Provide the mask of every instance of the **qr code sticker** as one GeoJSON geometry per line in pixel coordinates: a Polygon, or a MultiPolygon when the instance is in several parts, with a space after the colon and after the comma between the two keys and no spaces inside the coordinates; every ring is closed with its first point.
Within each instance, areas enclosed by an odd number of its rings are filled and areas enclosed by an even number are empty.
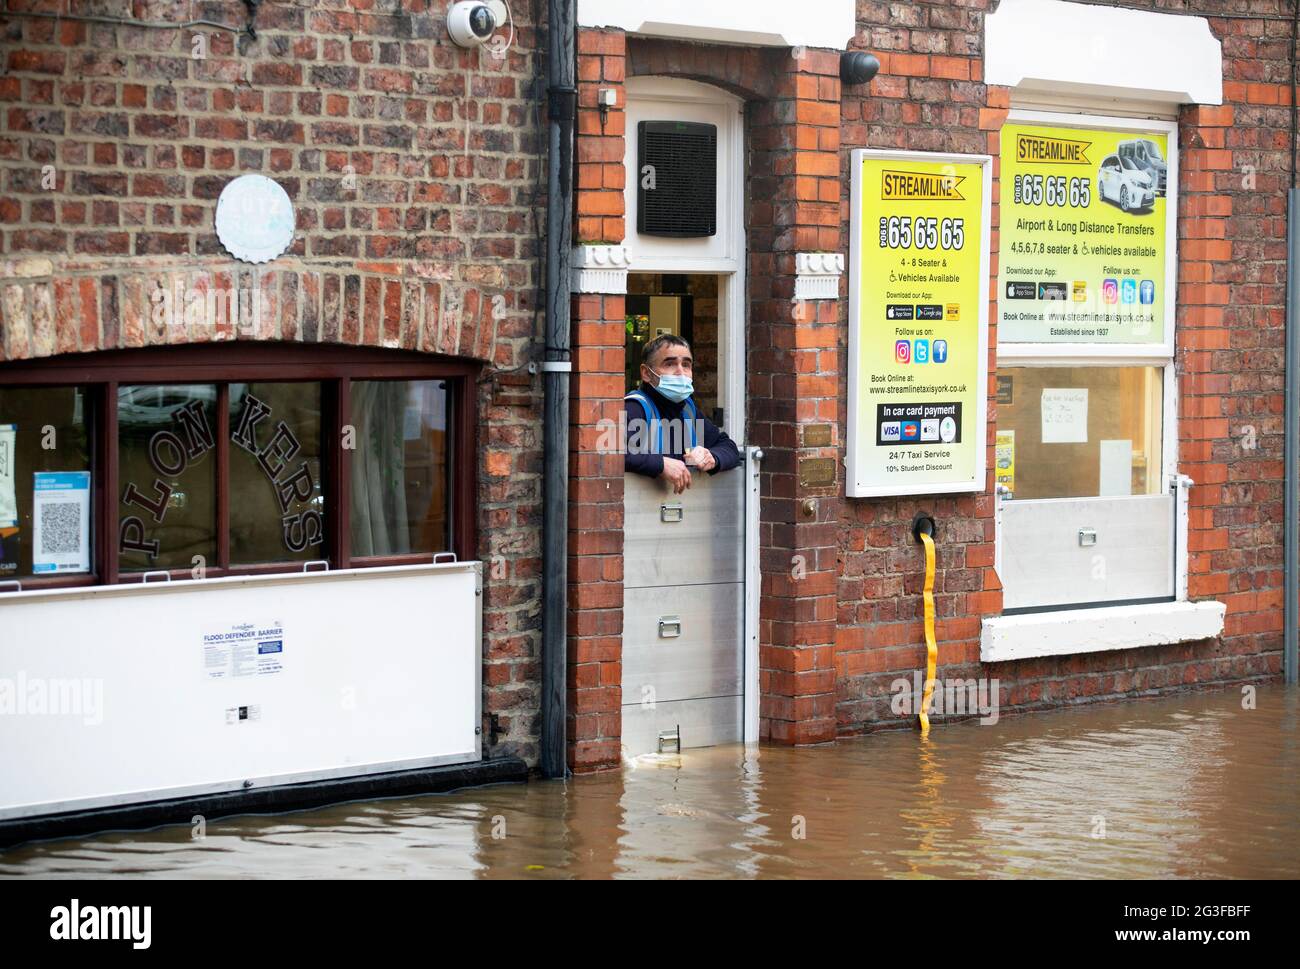
{"type": "Polygon", "coordinates": [[[80,549],[81,525],[81,506],[76,502],[53,502],[40,505],[40,533],[41,539],[39,553],[42,557],[65,554],[77,554],[80,549]]]}

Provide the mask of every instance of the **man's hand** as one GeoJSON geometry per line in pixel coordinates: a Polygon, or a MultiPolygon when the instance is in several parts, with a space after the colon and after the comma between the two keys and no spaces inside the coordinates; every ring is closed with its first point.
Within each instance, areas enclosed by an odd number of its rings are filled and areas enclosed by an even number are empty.
{"type": "Polygon", "coordinates": [[[710,450],[702,446],[696,446],[687,451],[684,457],[686,462],[703,471],[709,471],[717,465],[716,459],[710,450]]]}
{"type": "Polygon", "coordinates": [[[660,477],[666,479],[670,484],[674,494],[680,494],[690,487],[691,481],[691,472],[684,462],[670,457],[663,457],[663,470],[660,477]]]}

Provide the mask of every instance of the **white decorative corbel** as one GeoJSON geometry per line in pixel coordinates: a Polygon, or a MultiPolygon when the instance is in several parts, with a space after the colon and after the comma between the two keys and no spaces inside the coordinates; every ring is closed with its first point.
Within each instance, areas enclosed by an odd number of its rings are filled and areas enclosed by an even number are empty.
{"type": "Polygon", "coordinates": [[[572,250],[571,277],[572,292],[579,293],[626,294],[629,259],[626,248],[621,245],[579,245],[572,250]]]}
{"type": "Polygon", "coordinates": [[[843,253],[796,253],[796,271],[795,298],[802,300],[837,299],[839,295],[839,278],[844,273],[845,259],[843,253]]]}

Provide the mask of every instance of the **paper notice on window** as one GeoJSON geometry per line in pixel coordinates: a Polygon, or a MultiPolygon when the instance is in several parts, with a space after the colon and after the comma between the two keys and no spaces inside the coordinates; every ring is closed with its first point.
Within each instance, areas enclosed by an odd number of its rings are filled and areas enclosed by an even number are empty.
{"type": "Polygon", "coordinates": [[[285,641],[282,622],[276,620],[264,622],[238,622],[209,628],[204,631],[202,641],[204,670],[208,679],[228,679],[275,674],[282,671],[285,641]]]}
{"type": "Polygon", "coordinates": [[[1041,443],[1086,443],[1088,439],[1087,427],[1088,405],[1088,389],[1054,388],[1044,388],[1041,397],[1041,443]]]}
{"type": "Polygon", "coordinates": [[[1099,491],[1100,496],[1127,496],[1132,494],[1132,442],[1128,440],[1100,440],[1099,491]]]}
{"type": "Polygon", "coordinates": [[[90,568],[89,528],[90,490],[90,473],[86,471],[70,472],[35,472],[33,486],[33,574],[88,572],[90,568]]]}
{"type": "Polygon", "coordinates": [[[17,527],[16,483],[16,424],[0,424],[0,529],[17,527]]]}

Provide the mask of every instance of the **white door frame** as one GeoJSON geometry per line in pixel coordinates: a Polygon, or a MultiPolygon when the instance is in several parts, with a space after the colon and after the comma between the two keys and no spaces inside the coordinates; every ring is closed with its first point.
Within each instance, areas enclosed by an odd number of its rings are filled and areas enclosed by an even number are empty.
{"type": "Polygon", "coordinates": [[[759,477],[761,449],[746,446],[746,330],[747,312],[745,210],[744,100],[715,86],[680,78],[639,76],[626,79],[625,175],[625,247],[629,273],[713,274],[719,278],[718,305],[718,400],[724,410],[725,429],[740,451],[743,464],[732,473],[745,474],[745,602],[742,644],[743,668],[743,735],[745,744],[758,743],[759,705],[758,622],[760,583],[758,567],[759,477]],[[636,208],[639,173],[636,169],[636,125],[648,105],[670,111],[679,109],[690,118],[717,124],[719,165],[718,192],[719,214],[717,235],[705,240],[668,240],[638,236],[636,229],[636,208]]]}
{"type": "Polygon", "coordinates": [[[727,434],[740,446],[744,446],[746,417],[745,343],[746,299],[744,203],[744,135],[743,100],[708,84],[675,78],[635,76],[626,80],[625,187],[625,246],[629,273],[713,274],[718,276],[719,402],[724,409],[727,434]],[[635,127],[648,104],[670,111],[677,107],[692,120],[700,119],[718,125],[719,176],[718,189],[719,218],[717,235],[701,240],[640,237],[636,232],[637,185],[635,127]]]}

